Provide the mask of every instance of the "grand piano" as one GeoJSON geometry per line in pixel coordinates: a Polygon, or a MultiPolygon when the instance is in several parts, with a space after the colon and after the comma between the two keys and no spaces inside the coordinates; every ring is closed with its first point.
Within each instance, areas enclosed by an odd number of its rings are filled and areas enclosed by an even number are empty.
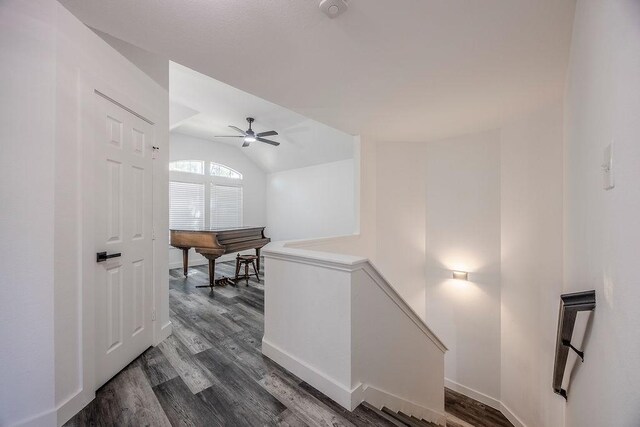
{"type": "Polygon", "coordinates": [[[257,258],[257,268],[260,269],[260,249],[271,241],[269,238],[265,237],[264,232],[265,227],[239,227],[235,228],[211,228],[199,230],[184,230],[170,229],[170,245],[183,251],[183,269],[185,277],[187,276],[188,266],[188,255],[189,249],[194,248],[196,252],[208,259],[209,263],[209,286],[213,287],[215,283],[215,260],[223,254],[237,252],[249,249],[255,249],[257,258]]]}

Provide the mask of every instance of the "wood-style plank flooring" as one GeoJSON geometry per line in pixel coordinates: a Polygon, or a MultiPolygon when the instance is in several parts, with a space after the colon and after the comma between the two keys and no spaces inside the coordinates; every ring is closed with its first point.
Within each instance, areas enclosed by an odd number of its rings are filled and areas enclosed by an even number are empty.
{"type": "MultiPolygon", "coordinates": [[[[281,368],[261,354],[261,342],[263,331],[264,287],[253,278],[246,287],[243,280],[238,287],[215,288],[213,297],[208,289],[194,286],[208,283],[206,266],[190,268],[188,278],[184,279],[181,269],[170,270],[170,312],[174,334],[159,345],[148,350],[96,392],[95,399],[65,425],[72,426],[298,426],[390,426],[399,425],[396,419],[368,405],[361,405],[351,413],[303,381],[281,368]]],[[[512,426],[499,412],[447,389],[445,394],[449,426],[465,427],[512,426]]],[[[217,263],[216,276],[234,276],[234,263],[217,263]]]]}

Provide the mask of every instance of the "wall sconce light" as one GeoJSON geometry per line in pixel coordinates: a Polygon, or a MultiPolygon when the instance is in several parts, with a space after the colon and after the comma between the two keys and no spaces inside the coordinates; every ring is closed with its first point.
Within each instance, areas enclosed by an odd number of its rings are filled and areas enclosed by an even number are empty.
{"type": "Polygon", "coordinates": [[[455,279],[467,281],[468,279],[468,272],[460,271],[452,271],[453,277],[453,279],[455,279]]]}

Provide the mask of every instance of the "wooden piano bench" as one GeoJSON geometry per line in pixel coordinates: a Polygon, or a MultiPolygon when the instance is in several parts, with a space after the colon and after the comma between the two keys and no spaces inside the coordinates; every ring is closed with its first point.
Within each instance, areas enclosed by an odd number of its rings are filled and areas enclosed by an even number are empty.
{"type": "Polygon", "coordinates": [[[258,282],[260,283],[260,280],[256,264],[257,259],[258,261],[258,256],[254,255],[243,255],[237,254],[236,260],[235,279],[236,283],[240,279],[244,279],[246,282],[247,287],[250,276],[249,271],[249,265],[253,266],[254,273],[258,282]],[[242,265],[244,265],[244,275],[241,276],[239,275],[242,265]]]}

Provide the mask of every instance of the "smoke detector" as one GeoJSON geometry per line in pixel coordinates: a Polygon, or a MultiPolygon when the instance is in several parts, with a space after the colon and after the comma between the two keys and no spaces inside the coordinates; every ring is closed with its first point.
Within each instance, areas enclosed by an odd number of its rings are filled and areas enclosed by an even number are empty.
{"type": "Polygon", "coordinates": [[[319,7],[329,18],[334,18],[340,15],[346,11],[348,7],[347,0],[321,0],[319,7]]]}

